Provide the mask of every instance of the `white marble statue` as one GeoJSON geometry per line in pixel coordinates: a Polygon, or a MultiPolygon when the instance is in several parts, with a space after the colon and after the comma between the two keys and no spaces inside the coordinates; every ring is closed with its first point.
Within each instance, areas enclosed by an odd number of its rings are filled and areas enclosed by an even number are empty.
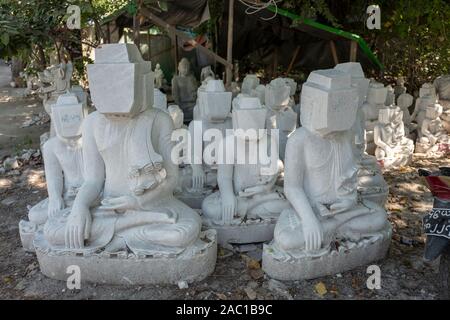
{"type": "Polygon", "coordinates": [[[278,159],[277,142],[274,136],[268,135],[266,130],[264,130],[267,110],[261,106],[258,98],[240,95],[233,102],[233,110],[232,114],[234,134],[226,136],[220,148],[227,153],[230,149],[226,149],[225,146],[236,146],[236,150],[233,154],[233,161],[219,163],[217,178],[219,190],[205,198],[202,205],[204,224],[214,228],[218,231],[219,243],[250,243],[267,241],[272,239],[275,222],[282,210],[288,207],[288,203],[281,190],[275,183],[283,168],[282,162],[278,159]],[[263,150],[268,155],[269,163],[263,163],[264,159],[255,155],[263,150]],[[272,151],[274,154],[271,158],[270,155],[272,151]]]}
{"type": "Polygon", "coordinates": [[[154,73],[155,77],[155,89],[159,89],[163,87],[165,79],[164,78],[164,74],[159,63],[157,63],[155,67],[154,73]]]}
{"type": "Polygon", "coordinates": [[[362,107],[367,98],[368,90],[370,81],[365,76],[360,63],[354,62],[348,62],[335,65],[335,69],[350,74],[352,86],[358,89],[358,106],[355,123],[352,128],[354,140],[354,153],[358,165],[357,182],[357,187],[358,193],[362,199],[373,201],[383,207],[388,197],[389,189],[382,175],[381,169],[374,156],[367,154],[365,136],[366,138],[364,113],[362,107]]]}
{"type": "Polygon", "coordinates": [[[357,191],[357,165],[352,148],[352,127],[355,121],[358,105],[358,89],[351,86],[351,78],[349,74],[335,69],[313,71],[302,88],[301,107],[302,126],[289,137],[286,149],[284,192],[292,207],[283,211],[276,225],[273,242],[263,248],[263,269],[270,277],[281,280],[293,280],[314,278],[326,275],[338,273],[381,258],[386,254],[390,241],[391,229],[387,219],[385,210],[373,202],[359,199],[357,191]]]}
{"type": "Polygon", "coordinates": [[[266,88],[265,85],[259,84],[255,89],[254,88],[249,96],[256,97],[260,100],[260,103],[263,107],[265,104],[265,92],[266,88]]]}
{"type": "Polygon", "coordinates": [[[186,58],[182,58],[179,63],[178,68],[178,74],[172,78],[172,95],[175,102],[182,109],[184,114],[185,122],[190,122],[193,118],[193,109],[197,99],[197,92],[198,86],[197,81],[194,76],[191,72],[190,67],[190,63],[186,58]]]}
{"type": "Polygon", "coordinates": [[[394,90],[391,85],[387,85],[386,87],[387,89],[387,93],[385,102],[385,106],[391,106],[395,105],[395,95],[394,90]]]}
{"type": "Polygon", "coordinates": [[[362,110],[364,114],[366,135],[366,152],[370,155],[374,155],[375,150],[376,146],[374,142],[374,128],[378,120],[379,110],[385,108],[385,102],[387,98],[388,89],[382,85],[384,84],[374,81],[370,81],[369,87],[367,95],[367,99],[362,106],[362,110]]]}
{"type": "Polygon", "coordinates": [[[418,130],[419,131],[418,138],[416,142],[416,153],[423,153],[431,155],[441,155],[450,152],[450,136],[445,129],[442,121],[440,117],[442,115],[443,109],[440,104],[436,104],[427,107],[425,114],[425,118],[418,130]]]}
{"type": "Polygon", "coordinates": [[[374,129],[374,141],[377,147],[375,151],[375,156],[384,168],[398,167],[407,165],[412,159],[412,155],[414,151],[414,142],[405,136],[405,132],[403,120],[403,112],[397,107],[387,107],[379,111],[379,119],[374,129]]]}
{"type": "Polygon", "coordinates": [[[265,105],[268,110],[266,122],[266,128],[269,130],[274,129],[278,129],[279,141],[279,158],[284,161],[285,155],[285,150],[288,136],[295,130],[298,124],[297,119],[298,115],[293,111],[292,106],[291,93],[292,87],[286,84],[285,78],[278,78],[273,80],[268,84],[266,85],[265,98],[265,105]]]}
{"type": "Polygon", "coordinates": [[[397,105],[401,110],[403,113],[403,121],[405,129],[405,135],[410,138],[413,138],[412,133],[415,129],[416,131],[417,125],[411,122],[411,115],[409,109],[409,107],[413,104],[413,100],[414,100],[413,96],[407,93],[403,93],[398,96],[397,101],[397,105]]]}
{"type": "Polygon", "coordinates": [[[41,201],[30,209],[28,215],[29,221],[22,220],[20,223],[20,231],[23,247],[29,251],[34,251],[33,241],[36,232],[41,229],[49,217],[57,217],[65,213],[69,212],[79,188],[83,182],[83,161],[81,145],[81,125],[83,120],[86,115],[85,110],[74,94],[67,93],[59,96],[57,102],[52,107],[53,120],[55,124],[56,135],[48,140],[43,146],[43,154],[48,195],[48,198],[41,201]]]}
{"type": "Polygon", "coordinates": [[[241,93],[243,94],[250,95],[252,94],[252,90],[256,89],[256,88],[260,83],[260,79],[254,74],[247,74],[244,78],[241,87],[241,93]]]}
{"type": "Polygon", "coordinates": [[[42,239],[35,243],[41,270],[45,275],[65,279],[66,264],[81,266],[84,280],[107,283],[175,283],[179,281],[193,281],[202,279],[213,271],[216,252],[214,232],[210,232],[208,241],[203,241],[205,234],[201,233],[201,220],[198,214],[173,196],[173,191],[177,184],[178,166],[171,160],[173,121],[167,113],[153,108],[153,95],[154,75],[151,69],[151,63],[144,61],[135,44],[104,44],[95,49],[95,63],[87,66],[92,99],[97,111],[90,114],[83,123],[83,155],[85,180],[78,192],[71,210],[55,218],[50,217],[45,225],[42,239]],[[118,261],[114,257],[118,254],[126,255],[118,261]]]}
{"type": "Polygon", "coordinates": [[[217,163],[205,163],[203,154],[210,143],[218,143],[218,141],[202,141],[205,139],[200,139],[207,131],[217,129],[223,138],[227,133],[227,129],[232,129],[232,121],[230,115],[232,93],[226,91],[222,80],[215,80],[211,79],[206,82],[203,90],[199,90],[198,116],[198,120],[191,121],[189,125],[189,132],[191,141],[190,160],[190,165],[181,172],[180,182],[182,191],[175,196],[195,208],[201,208],[201,204],[205,196],[209,195],[213,189],[217,187],[217,163]]]}
{"type": "Polygon", "coordinates": [[[433,83],[436,89],[439,99],[439,103],[443,108],[443,112],[440,117],[443,122],[443,126],[450,135],[450,75],[443,75],[435,79],[434,83],[433,83]]]}
{"type": "Polygon", "coordinates": [[[430,83],[424,83],[419,90],[419,97],[416,99],[414,111],[411,115],[411,121],[414,121],[418,127],[422,127],[422,122],[425,118],[426,108],[433,105],[437,102],[437,96],[435,87],[430,83]]]}
{"type": "Polygon", "coordinates": [[[215,75],[211,68],[210,64],[209,66],[207,66],[203,67],[201,71],[200,78],[201,83],[202,83],[207,79],[215,79],[215,75]]]}

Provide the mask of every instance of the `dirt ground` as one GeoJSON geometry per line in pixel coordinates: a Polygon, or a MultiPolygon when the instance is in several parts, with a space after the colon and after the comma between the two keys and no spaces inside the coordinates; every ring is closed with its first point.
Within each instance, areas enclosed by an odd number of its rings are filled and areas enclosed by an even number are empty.
{"type": "MultiPolygon", "coordinates": [[[[27,216],[27,207],[46,197],[46,188],[42,162],[34,161],[21,167],[17,175],[0,177],[0,299],[224,299],[407,299],[438,299],[437,272],[437,264],[425,264],[422,259],[424,240],[421,229],[421,218],[431,208],[432,200],[430,192],[421,185],[416,172],[418,168],[435,169],[439,166],[450,165],[450,159],[426,159],[414,158],[413,165],[386,173],[385,178],[391,187],[387,208],[394,233],[390,249],[386,259],[377,263],[381,269],[381,290],[369,290],[366,285],[367,276],[366,266],[341,274],[308,281],[281,282],[268,279],[260,269],[261,247],[246,253],[239,253],[220,248],[215,272],[205,280],[199,283],[189,285],[188,289],[179,289],[176,285],[114,286],[82,283],[81,290],[67,290],[65,282],[51,280],[40,273],[35,254],[25,252],[21,247],[19,236],[18,223],[27,216]]],[[[32,115],[43,111],[42,104],[36,99],[26,99],[15,97],[16,90],[0,88],[0,157],[3,158],[29,148],[38,148],[40,134],[48,130],[48,124],[20,128],[21,124],[32,115]]]]}

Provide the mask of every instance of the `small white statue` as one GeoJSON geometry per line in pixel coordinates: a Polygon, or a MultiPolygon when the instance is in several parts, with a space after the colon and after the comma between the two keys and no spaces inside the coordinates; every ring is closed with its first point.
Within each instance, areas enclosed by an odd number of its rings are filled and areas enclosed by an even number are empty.
{"type": "Polygon", "coordinates": [[[273,242],[265,247],[263,253],[263,269],[270,277],[281,280],[308,279],[341,272],[383,257],[389,246],[391,231],[384,209],[372,202],[358,199],[357,186],[357,165],[352,148],[352,127],[355,121],[358,104],[358,90],[351,86],[350,74],[334,69],[313,71],[302,88],[301,107],[301,126],[289,137],[286,149],[284,190],[291,207],[283,211],[276,225],[273,242]]]}
{"type": "Polygon", "coordinates": [[[442,75],[434,80],[434,85],[438,94],[439,99],[439,103],[443,108],[443,112],[440,117],[443,122],[443,126],[450,135],[450,75],[442,75]]]}
{"type": "Polygon", "coordinates": [[[292,106],[291,93],[292,87],[286,84],[286,81],[282,78],[278,78],[271,81],[270,83],[266,85],[265,98],[265,105],[268,110],[266,122],[266,128],[272,133],[271,129],[277,129],[279,137],[279,158],[284,161],[285,155],[285,150],[288,136],[297,128],[297,119],[298,115],[293,111],[292,106]]]}
{"type": "Polygon", "coordinates": [[[218,165],[218,174],[217,178],[219,190],[205,198],[202,207],[205,225],[215,228],[218,232],[219,243],[248,243],[268,241],[272,239],[275,222],[282,210],[288,207],[288,203],[285,198],[280,187],[274,185],[283,167],[282,162],[278,159],[277,144],[275,137],[268,135],[266,130],[264,130],[267,110],[260,105],[259,99],[242,95],[234,99],[232,112],[234,135],[227,135],[219,149],[229,151],[225,146],[236,146],[233,161],[218,165]],[[255,154],[266,150],[271,163],[261,163],[267,159],[262,159],[255,154]],[[232,226],[227,228],[222,226],[232,226]]]}
{"type": "Polygon", "coordinates": [[[411,116],[411,121],[415,121],[418,127],[422,127],[422,122],[425,118],[426,108],[433,105],[437,102],[437,96],[435,88],[431,83],[424,83],[419,90],[419,98],[416,99],[415,107],[413,112],[411,116]]]}
{"type": "Polygon", "coordinates": [[[205,66],[207,67],[203,67],[201,71],[200,78],[201,83],[208,79],[215,79],[215,75],[211,68],[211,66],[205,66]]]}
{"type": "Polygon", "coordinates": [[[163,87],[164,83],[164,74],[161,68],[159,63],[157,63],[154,71],[155,77],[155,89],[159,89],[163,87]]]}
{"type": "Polygon", "coordinates": [[[391,85],[387,85],[389,86],[386,86],[387,90],[387,93],[385,102],[385,106],[391,106],[395,105],[395,95],[394,90],[391,85]]]}
{"type": "Polygon", "coordinates": [[[418,138],[416,144],[416,153],[424,153],[432,155],[434,154],[437,155],[444,154],[450,151],[450,137],[445,129],[442,121],[440,117],[442,114],[443,109],[441,105],[437,104],[432,105],[434,106],[428,106],[426,110],[425,117],[419,130],[418,138]]]}
{"type": "Polygon", "coordinates": [[[151,63],[144,61],[135,44],[105,44],[95,49],[95,64],[88,65],[88,74],[92,99],[97,111],[90,114],[83,123],[83,153],[85,180],[76,197],[70,213],[57,218],[50,217],[44,227],[43,238],[35,244],[41,269],[44,274],[65,280],[66,265],[79,265],[83,271],[83,280],[110,283],[176,283],[180,281],[195,281],[203,278],[213,271],[216,253],[214,232],[201,233],[201,220],[199,214],[172,196],[178,177],[178,166],[171,160],[173,122],[168,114],[150,107],[153,103],[154,74],[151,69],[151,63]],[[125,258],[117,260],[112,254],[122,254],[125,258]],[[201,239],[208,238],[206,242],[201,239]]]}
{"type": "Polygon", "coordinates": [[[23,247],[29,251],[34,251],[33,242],[36,231],[41,230],[48,217],[55,217],[69,212],[79,188],[83,182],[83,161],[81,145],[81,125],[85,115],[85,111],[81,103],[79,103],[75,94],[60,94],[56,103],[52,107],[53,120],[55,124],[56,135],[48,140],[43,146],[43,153],[48,196],[49,197],[41,201],[30,209],[28,216],[30,222],[22,220],[20,223],[20,231],[23,247]]]}
{"type": "Polygon", "coordinates": [[[260,101],[260,103],[263,107],[265,104],[265,92],[266,88],[265,85],[259,84],[256,88],[252,90],[251,95],[253,97],[257,97],[260,101]]]}
{"type": "Polygon", "coordinates": [[[411,134],[417,127],[417,125],[411,122],[411,115],[409,109],[409,108],[413,103],[413,96],[407,93],[403,93],[398,96],[397,100],[397,104],[403,113],[403,121],[405,129],[405,135],[409,138],[411,134]]]}
{"type": "Polygon", "coordinates": [[[184,114],[185,122],[190,122],[193,118],[193,109],[197,99],[197,92],[198,86],[197,81],[191,73],[189,61],[185,58],[182,58],[179,63],[178,68],[178,74],[172,78],[172,95],[175,102],[182,109],[184,114]]]}
{"type": "Polygon", "coordinates": [[[398,97],[403,94],[406,94],[407,90],[405,86],[405,80],[403,76],[399,76],[396,81],[396,85],[394,88],[395,101],[397,101],[398,97]]]}
{"type": "Polygon", "coordinates": [[[402,111],[398,108],[387,108],[379,110],[379,120],[374,129],[374,141],[377,146],[375,153],[377,160],[382,164],[384,168],[397,167],[407,165],[412,159],[412,155],[414,151],[414,145],[413,141],[405,136],[402,111]]]}

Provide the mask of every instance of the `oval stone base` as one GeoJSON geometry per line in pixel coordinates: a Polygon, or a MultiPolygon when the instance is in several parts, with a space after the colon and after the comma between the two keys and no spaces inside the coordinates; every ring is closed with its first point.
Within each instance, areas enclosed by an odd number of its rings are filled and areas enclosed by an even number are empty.
{"type": "MultiPolygon", "coordinates": [[[[67,274],[67,268],[72,265],[79,266],[81,273],[81,282],[88,282],[108,284],[127,285],[160,284],[176,284],[180,281],[185,281],[189,283],[202,280],[211,274],[215,268],[217,253],[217,236],[214,230],[201,231],[200,240],[204,242],[201,250],[192,254],[183,253],[174,257],[138,257],[128,254],[93,254],[85,256],[72,253],[55,253],[49,248],[41,233],[37,234],[34,244],[41,272],[51,278],[65,281],[72,273],[67,274]]],[[[189,251],[190,247],[185,250],[189,251]]]]}
{"type": "Polygon", "coordinates": [[[269,241],[273,239],[274,229],[276,224],[276,220],[274,219],[270,221],[255,222],[249,223],[244,223],[236,225],[218,225],[210,223],[204,220],[204,229],[212,228],[217,231],[217,236],[218,244],[224,246],[231,244],[246,244],[264,242],[269,241]]]}
{"type": "Polygon", "coordinates": [[[262,268],[265,273],[272,278],[279,280],[295,280],[312,279],[320,277],[344,272],[370,263],[384,258],[389,248],[392,231],[390,225],[386,229],[379,238],[372,242],[368,239],[358,242],[351,248],[342,248],[339,250],[333,250],[318,257],[307,256],[299,258],[289,257],[291,258],[284,257],[280,258],[275,249],[270,245],[264,245],[262,263],[262,268]]]}

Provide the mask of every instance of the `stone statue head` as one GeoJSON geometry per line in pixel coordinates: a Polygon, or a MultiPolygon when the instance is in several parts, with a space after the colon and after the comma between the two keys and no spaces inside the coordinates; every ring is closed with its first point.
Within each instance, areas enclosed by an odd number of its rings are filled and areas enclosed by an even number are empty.
{"type": "Polygon", "coordinates": [[[291,89],[286,83],[286,81],[282,78],[276,78],[266,85],[265,98],[265,102],[267,107],[274,109],[281,109],[289,104],[291,89]]]}
{"type": "Polygon", "coordinates": [[[154,88],[154,102],[153,107],[157,109],[160,109],[166,111],[167,109],[167,99],[166,95],[156,88],[154,88]]]}
{"type": "Polygon", "coordinates": [[[178,66],[178,72],[179,76],[187,76],[190,72],[190,63],[188,59],[186,58],[182,58],[179,63],[178,66]]]}
{"type": "Polygon", "coordinates": [[[251,94],[252,90],[256,88],[260,83],[260,79],[254,74],[247,74],[244,78],[241,87],[241,93],[249,95],[251,94]]]}
{"type": "Polygon", "coordinates": [[[157,70],[161,70],[160,64],[158,62],[155,67],[155,72],[157,70]]]}
{"type": "Polygon", "coordinates": [[[285,82],[285,84],[289,86],[290,90],[290,96],[294,96],[297,90],[297,83],[293,80],[295,79],[289,78],[282,78],[285,82]]]}
{"type": "Polygon", "coordinates": [[[178,129],[182,128],[184,119],[184,114],[181,108],[177,105],[170,105],[168,108],[169,115],[170,115],[174,124],[174,129],[178,129]]]}
{"type": "Polygon", "coordinates": [[[118,43],[116,44],[103,44],[95,49],[95,63],[88,65],[87,69],[90,89],[92,100],[97,110],[101,113],[108,115],[116,115],[120,116],[133,117],[145,110],[153,105],[154,87],[154,74],[151,69],[151,63],[144,61],[137,47],[133,44],[118,43]]]}
{"type": "Polygon", "coordinates": [[[385,86],[381,83],[375,81],[371,81],[373,82],[370,82],[368,91],[367,96],[367,102],[372,105],[380,104],[384,104],[386,100],[387,96],[388,88],[384,87],[385,86]]]}
{"type": "Polygon", "coordinates": [[[350,74],[334,69],[312,71],[307,80],[303,85],[301,95],[301,109],[300,113],[302,126],[309,131],[324,137],[339,132],[350,130],[355,122],[358,105],[358,90],[351,83],[351,79],[350,74]]]}
{"type": "Polygon", "coordinates": [[[336,69],[350,74],[352,86],[355,86],[358,90],[359,102],[358,106],[361,107],[367,98],[370,80],[365,77],[363,70],[359,62],[348,62],[346,63],[341,63],[336,65],[335,68],[336,69]]]}
{"type": "Polygon", "coordinates": [[[436,100],[436,90],[433,84],[429,83],[424,83],[420,89],[419,90],[419,97],[430,96],[435,100],[436,100]]]}
{"type": "Polygon", "coordinates": [[[202,119],[212,122],[224,122],[229,115],[231,107],[232,92],[226,92],[225,89],[224,84],[222,80],[209,80],[206,84],[204,90],[199,90],[198,94],[199,100],[200,114],[202,119]]]}
{"type": "Polygon", "coordinates": [[[402,93],[397,99],[397,104],[400,108],[405,109],[409,107],[413,104],[413,96],[407,93],[402,93]]]}
{"type": "Polygon", "coordinates": [[[200,80],[202,82],[206,80],[207,79],[215,79],[215,75],[211,68],[211,66],[205,66],[207,67],[203,67],[201,71],[200,80]]]}
{"type": "Polygon", "coordinates": [[[435,105],[428,106],[426,109],[426,118],[429,119],[433,120],[436,119],[442,115],[443,111],[443,107],[439,104],[433,104],[435,105]]]}
{"type": "Polygon", "coordinates": [[[257,97],[260,101],[261,105],[265,105],[265,85],[259,84],[256,88],[252,90],[251,95],[253,97],[257,97]]]}
{"type": "Polygon", "coordinates": [[[391,108],[383,108],[379,110],[379,114],[378,119],[379,123],[384,124],[389,124],[393,122],[395,115],[395,110],[391,108]]]}
{"type": "Polygon", "coordinates": [[[52,113],[51,117],[53,122],[55,126],[56,135],[62,140],[67,139],[72,140],[81,137],[81,128],[82,122],[85,116],[84,109],[82,103],[78,101],[77,96],[72,93],[67,93],[59,96],[56,103],[51,107],[52,113]]]}
{"type": "Polygon", "coordinates": [[[262,107],[260,100],[256,97],[250,97],[246,95],[241,94],[236,97],[233,101],[233,109],[232,116],[233,128],[235,131],[235,133],[238,137],[243,135],[248,129],[253,130],[254,134],[249,134],[245,136],[250,140],[259,139],[260,137],[260,129],[265,129],[265,124],[267,109],[262,107]]]}

